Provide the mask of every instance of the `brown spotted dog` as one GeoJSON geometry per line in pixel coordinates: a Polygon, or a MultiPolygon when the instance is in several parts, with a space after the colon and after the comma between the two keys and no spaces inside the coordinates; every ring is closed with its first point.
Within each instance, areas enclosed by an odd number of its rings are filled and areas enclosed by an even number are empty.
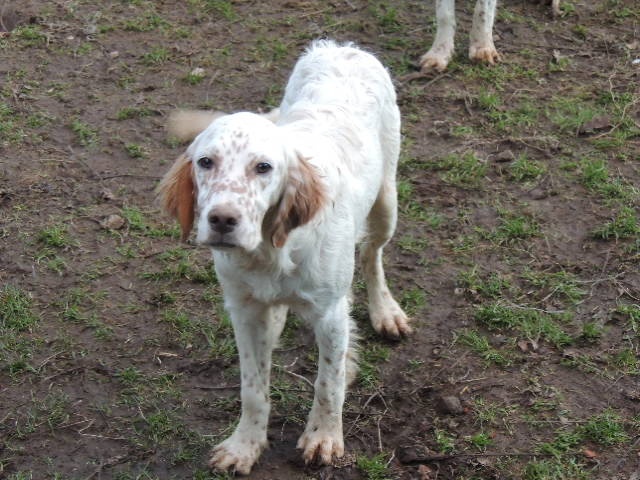
{"type": "Polygon", "coordinates": [[[350,45],[341,46],[329,41],[315,41],[297,63],[290,78],[279,110],[266,116],[245,112],[228,115],[179,115],[172,120],[189,124],[175,130],[183,137],[203,129],[163,179],[158,189],[165,209],[179,220],[185,239],[195,226],[197,243],[210,247],[234,331],[240,361],[242,412],[234,433],[214,448],[210,462],[212,469],[249,474],[267,442],[271,356],[290,309],[313,328],[318,346],[318,369],[313,403],[305,430],[297,443],[306,461],[327,464],[344,454],[342,411],[346,386],[354,376],[353,327],[350,317],[350,295],[356,246],[360,243],[363,273],[367,286],[370,319],[376,332],[396,338],[411,332],[407,317],[389,291],[383,270],[382,249],[394,232],[397,217],[396,170],[400,148],[400,115],[389,73],[374,56],[350,45]]]}

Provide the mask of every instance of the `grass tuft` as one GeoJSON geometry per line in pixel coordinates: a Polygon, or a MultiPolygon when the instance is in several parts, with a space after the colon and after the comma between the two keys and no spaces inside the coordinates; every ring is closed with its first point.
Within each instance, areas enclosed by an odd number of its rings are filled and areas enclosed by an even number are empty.
{"type": "Polygon", "coordinates": [[[33,312],[32,300],[31,296],[19,289],[11,285],[5,285],[0,290],[0,332],[6,329],[11,330],[16,332],[27,331],[38,322],[38,318],[33,312]]]}

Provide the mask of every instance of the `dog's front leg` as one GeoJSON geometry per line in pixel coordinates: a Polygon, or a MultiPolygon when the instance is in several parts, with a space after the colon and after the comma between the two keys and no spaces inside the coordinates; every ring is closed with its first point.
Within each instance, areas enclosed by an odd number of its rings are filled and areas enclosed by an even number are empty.
{"type": "Polygon", "coordinates": [[[322,464],[330,464],[333,456],[342,457],[344,453],[344,446],[342,424],[342,409],[345,396],[346,380],[346,362],[349,345],[350,330],[349,325],[348,301],[346,296],[315,321],[314,329],[319,352],[319,361],[318,374],[315,384],[315,394],[313,404],[304,433],[299,440],[297,446],[304,450],[303,457],[306,463],[316,460],[322,464]]]}
{"type": "Polygon", "coordinates": [[[238,473],[248,475],[267,443],[267,430],[270,408],[269,391],[271,360],[272,350],[279,337],[285,322],[287,309],[283,307],[268,307],[256,304],[242,305],[235,304],[230,310],[239,357],[241,374],[241,390],[242,410],[239,422],[233,434],[213,449],[209,464],[211,468],[222,471],[231,469],[238,473]]]}

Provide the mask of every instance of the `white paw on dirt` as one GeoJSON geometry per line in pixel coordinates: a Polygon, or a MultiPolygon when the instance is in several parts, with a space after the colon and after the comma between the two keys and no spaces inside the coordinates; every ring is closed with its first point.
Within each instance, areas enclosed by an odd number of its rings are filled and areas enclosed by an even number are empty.
{"type": "Polygon", "coordinates": [[[469,58],[473,61],[485,63],[490,65],[494,65],[495,63],[499,62],[501,58],[494,45],[471,45],[469,51],[469,58]]]}
{"type": "Polygon", "coordinates": [[[442,72],[446,69],[451,57],[451,52],[444,48],[433,48],[423,55],[420,60],[421,71],[424,72],[433,71],[442,72]]]}
{"type": "Polygon", "coordinates": [[[412,333],[412,329],[409,324],[409,318],[404,312],[394,299],[389,299],[386,303],[384,307],[376,309],[370,312],[372,327],[380,334],[386,337],[393,338],[397,338],[408,335],[412,333]]]}
{"type": "Polygon", "coordinates": [[[266,445],[266,441],[261,442],[253,438],[240,438],[233,435],[213,448],[209,464],[209,468],[219,471],[226,471],[230,470],[243,475],[248,475],[266,445]]]}
{"type": "Polygon", "coordinates": [[[344,454],[344,445],[342,433],[318,429],[315,431],[305,431],[298,441],[297,448],[303,449],[303,458],[307,464],[312,463],[327,465],[331,464],[334,458],[341,458],[344,454]]]}

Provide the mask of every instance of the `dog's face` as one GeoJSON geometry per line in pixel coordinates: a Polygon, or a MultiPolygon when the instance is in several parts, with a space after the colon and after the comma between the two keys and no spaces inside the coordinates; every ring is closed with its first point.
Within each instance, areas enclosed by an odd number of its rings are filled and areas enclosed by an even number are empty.
{"type": "Polygon", "coordinates": [[[180,220],[184,240],[195,223],[197,233],[196,242],[216,248],[239,248],[249,251],[255,250],[267,236],[273,246],[282,247],[292,229],[309,221],[320,207],[324,198],[320,180],[312,167],[294,151],[289,148],[278,127],[261,116],[248,113],[240,113],[219,118],[197,136],[184,155],[179,158],[160,184],[159,189],[165,208],[180,220]]]}

